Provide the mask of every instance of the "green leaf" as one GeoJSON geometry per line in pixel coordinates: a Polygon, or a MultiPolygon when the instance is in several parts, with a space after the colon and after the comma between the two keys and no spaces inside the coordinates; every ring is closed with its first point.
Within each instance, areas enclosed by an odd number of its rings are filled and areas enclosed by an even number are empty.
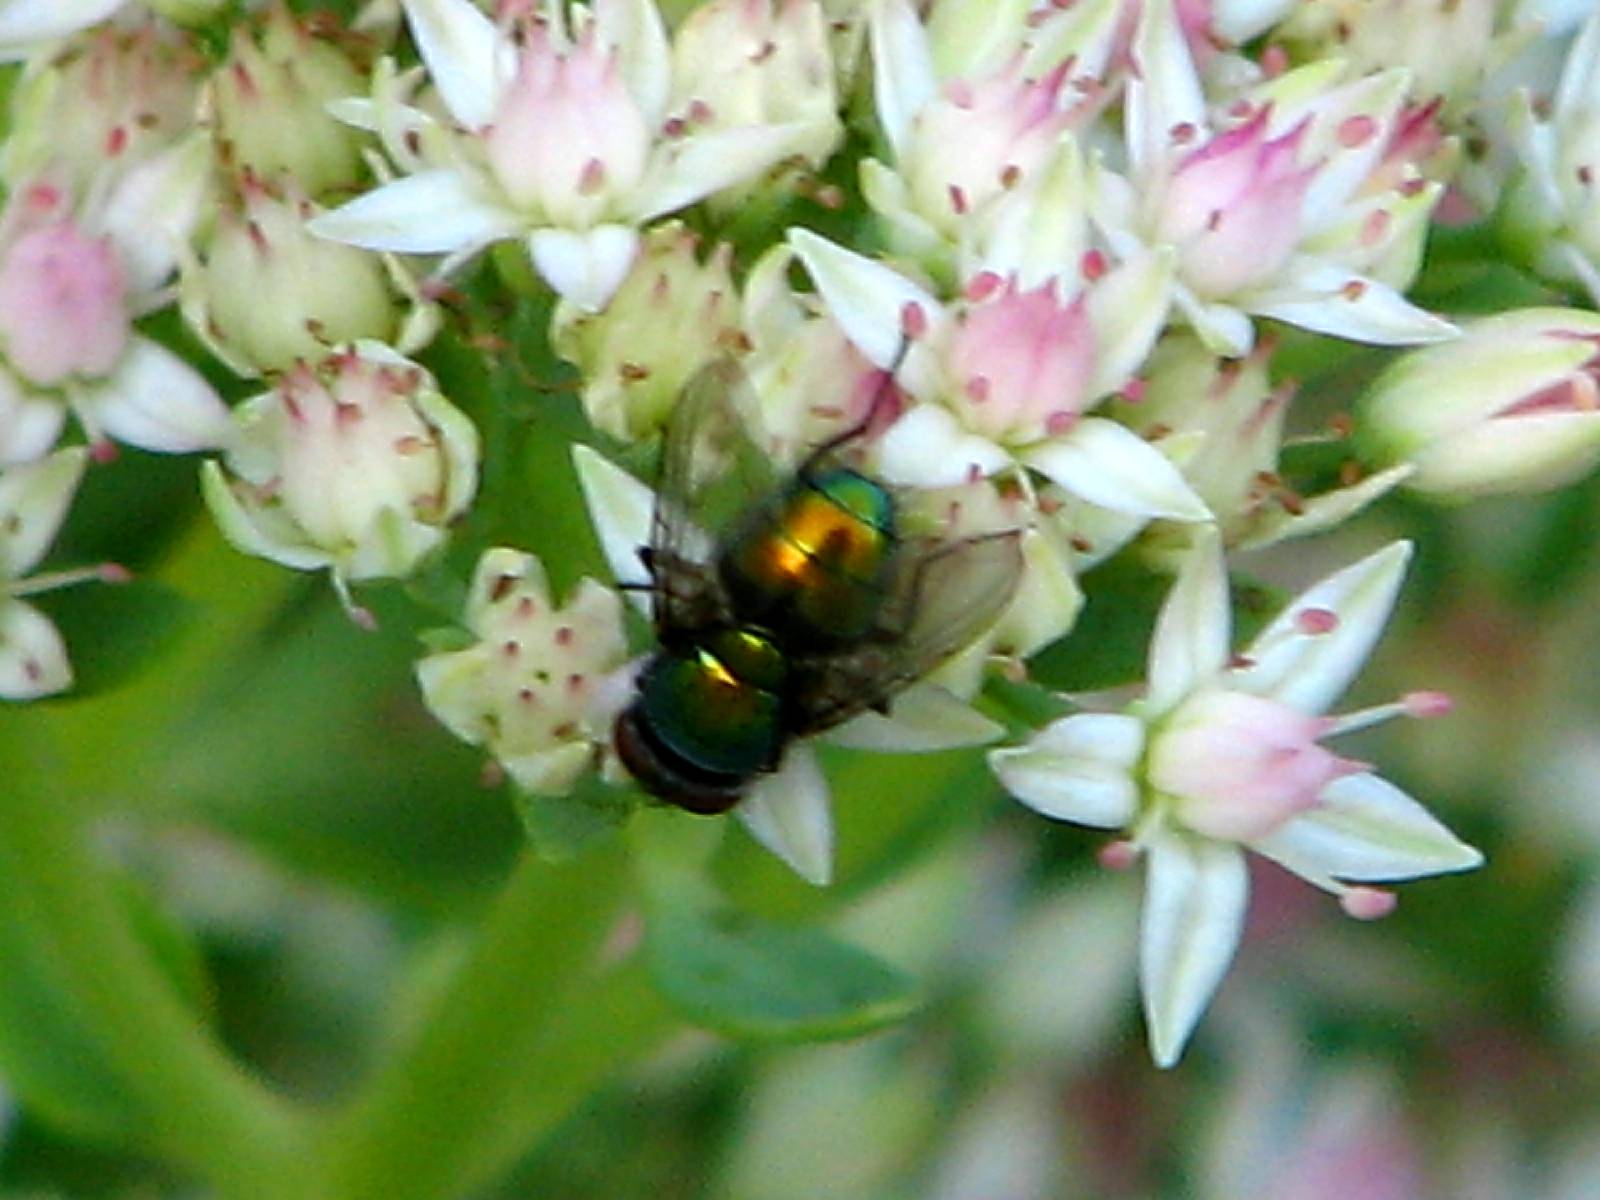
{"type": "Polygon", "coordinates": [[[917,988],[908,977],[863,950],[837,940],[817,929],[779,925],[721,905],[667,904],[650,913],[646,947],[651,975],[667,999],[690,1021],[736,1038],[769,1040],[810,1041],[853,1037],[903,1020],[922,1004],[917,988]]]}

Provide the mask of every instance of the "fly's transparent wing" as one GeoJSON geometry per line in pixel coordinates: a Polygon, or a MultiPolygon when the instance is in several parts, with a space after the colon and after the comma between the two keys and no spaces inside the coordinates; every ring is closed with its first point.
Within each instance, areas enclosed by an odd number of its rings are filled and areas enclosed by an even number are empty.
{"type": "Polygon", "coordinates": [[[1015,591],[1022,569],[1021,530],[1007,530],[958,540],[907,546],[885,609],[880,629],[859,645],[833,655],[799,659],[795,666],[798,680],[795,692],[799,734],[813,733],[831,727],[868,708],[879,706],[896,692],[965,648],[997,620],[1015,591]]]}
{"type": "Polygon", "coordinates": [[[730,359],[719,359],[702,368],[685,387],[671,415],[663,441],[648,563],[656,589],[656,623],[662,633],[703,628],[726,609],[711,563],[716,546],[732,526],[777,487],[777,472],[761,451],[754,431],[757,415],[754,394],[740,366],[730,359]]]}

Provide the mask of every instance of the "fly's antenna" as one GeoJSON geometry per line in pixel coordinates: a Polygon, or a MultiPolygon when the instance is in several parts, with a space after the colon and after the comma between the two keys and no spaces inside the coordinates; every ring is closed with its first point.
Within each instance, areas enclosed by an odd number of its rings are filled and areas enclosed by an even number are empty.
{"type": "Polygon", "coordinates": [[[908,302],[901,314],[901,336],[894,355],[887,367],[878,373],[878,379],[863,417],[816,448],[810,457],[814,460],[833,451],[865,434],[892,403],[897,388],[896,377],[908,356],[913,343],[926,331],[927,319],[920,306],[908,302]]]}

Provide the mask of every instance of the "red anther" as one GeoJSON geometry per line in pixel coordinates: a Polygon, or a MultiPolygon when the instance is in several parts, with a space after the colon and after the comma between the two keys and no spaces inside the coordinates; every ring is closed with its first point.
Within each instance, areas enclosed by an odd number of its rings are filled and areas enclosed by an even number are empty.
{"type": "Polygon", "coordinates": [[[1350,148],[1361,146],[1375,136],[1378,130],[1378,122],[1371,115],[1353,115],[1341,122],[1337,128],[1336,135],[1341,145],[1350,148]]]}
{"type": "Polygon", "coordinates": [[[1300,610],[1295,616],[1295,625],[1301,633],[1314,636],[1324,635],[1333,632],[1340,623],[1338,614],[1328,609],[1312,607],[1300,610]]]}
{"type": "Polygon", "coordinates": [[[1454,704],[1453,698],[1445,692],[1430,690],[1421,690],[1408,693],[1402,697],[1401,701],[1407,716],[1424,719],[1443,716],[1452,711],[1454,704]]]}
{"type": "Polygon", "coordinates": [[[1380,919],[1392,913],[1397,905],[1397,897],[1391,892],[1381,889],[1363,886],[1349,888],[1340,898],[1340,905],[1346,914],[1355,919],[1366,921],[1380,919]]]}
{"type": "Polygon", "coordinates": [[[1079,417],[1077,413],[1063,410],[1049,414],[1045,421],[1045,431],[1050,436],[1061,436],[1068,432],[1077,424],[1079,417]]]}
{"type": "Polygon", "coordinates": [[[1131,841],[1123,839],[1110,842],[1100,847],[1096,854],[1096,861],[1104,869],[1115,871],[1126,871],[1136,864],[1139,853],[1138,847],[1131,841]]]}
{"type": "Polygon", "coordinates": [[[926,312],[919,303],[912,301],[904,304],[900,311],[900,325],[902,334],[909,339],[916,340],[925,336],[928,330],[928,318],[926,312]]]}
{"type": "Polygon", "coordinates": [[[999,273],[991,270],[985,270],[979,272],[968,281],[963,290],[964,297],[971,302],[980,302],[988,299],[1004,286],[1004,279],[999,273]]]}

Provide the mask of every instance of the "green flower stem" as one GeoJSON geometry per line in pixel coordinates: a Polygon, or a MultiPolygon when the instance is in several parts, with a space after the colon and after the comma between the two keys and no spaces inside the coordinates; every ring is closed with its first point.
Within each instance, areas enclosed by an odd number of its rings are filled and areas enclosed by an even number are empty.
{"type": "Polygon", "coordinates": [[[528,1044],[518,1086],[508,1093],[504,1105],[489,1117],[478,1138],[479,1145],[464,1176],[468,1194],[492,1183],[534,1144],[556,1127],[578,1104],[662,1042],[681,1025],[653,985],[637,953],[597,981],[580,980],[575,992],[539,1036],[528,1044]]]}
{"type": "MultiPolygon", "coordinates": [[[[328,1131],[330,1195],[342,1200],[438,1200],[461,1195],[469,1184],[539,1131],[508,1127],[546,1085],[542,1052],[549,1029],[575,1017],[561,1006],[596,1006],[591,994],[604,995],[603,979],[588,977],[627,894],[623,847],[615,842],[566,864],[552,865],[525,854],[483,927],[474,948],[418,1025],[414,1040],[387,1063],[369,1089],[328,1131]]],[[[589,1042],[565,1047],[575,1058],[558,1066],[565,1104],[571,1103],[614,1063],[604,1037],[578,1030],[589,1042]]],[[[543,1113],[545,1125],[558,1114],[543,1113]]]]}
{"type": "MultiPolygon", "coordinates": [[[[305,1160],[306,1132],[298,1114],[230,1059],[164,977],[132,930],[106,871],[89,849],[79,817],[62,791],[46,784],[41,769],[9,764],[7,785],[0,793],[0,870],[5,877],[3,920],[45,949],[89,1040],[140,1115],[139,1137],[146,1147],[181,1164],[231,1200],[304,1200],[313,1193],[297,1166],[305,1160]]],[[[46,744],[28,761],[47,762],[58,747],[46,744]]]]}

